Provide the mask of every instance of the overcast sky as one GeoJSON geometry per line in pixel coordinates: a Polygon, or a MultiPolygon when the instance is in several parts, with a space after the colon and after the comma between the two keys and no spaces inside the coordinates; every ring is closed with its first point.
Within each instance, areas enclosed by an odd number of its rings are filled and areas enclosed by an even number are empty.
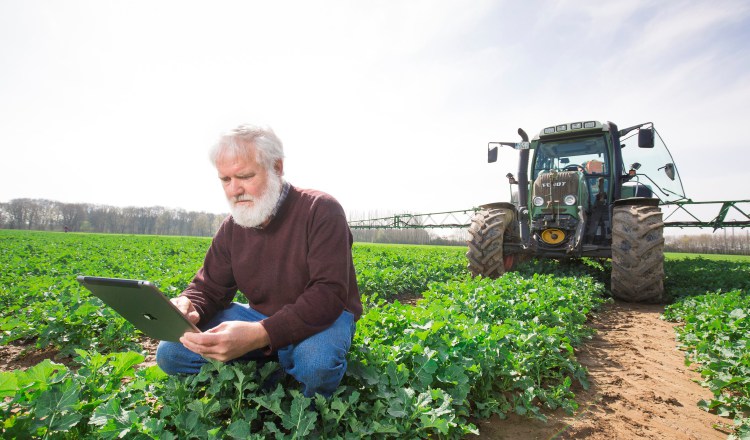
{"type": "Polygon", "coordinates": [[[218,213],[228,211],[216,173],[207,160],[207,150],[220,133],[244,122],[270,124],[285,144],[285,178],[295,185],[323,190],[338,198],[347,212],[429,212],[465,209],[484,203],[510,200],[505,173],[517,171],[517,151],[502,151],[499,163],[486,164],[487,141],[518,141],[517,128],[522,127],[532,136],[548,125],[581,120],[612,121],[623,127],[652,120],[671,151],[689,197],[695,200],[748,199],[747,170],[750,87],[750,3],[745,0],[671,1],[405,1],[80,1],[0,0],[0,203],[23,197],[122,206],[160,206],[218,213]]]}

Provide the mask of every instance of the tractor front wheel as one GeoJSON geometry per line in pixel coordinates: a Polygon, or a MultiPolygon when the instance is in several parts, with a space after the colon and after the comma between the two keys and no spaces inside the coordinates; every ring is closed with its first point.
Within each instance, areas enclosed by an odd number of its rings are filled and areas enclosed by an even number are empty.
{"type": "Polygon", "coordinates": [[[466,254],[468,261],[468,268],[474,277],[480,275],[485,277],[496,278],[503,275],[506,271],[511,270],[516,260],[515,255],[503,255],[503,244],[505,236],[513,230],[512,225],[514,218],[514,211],[507,208],[495,208],[478,211],[474,216],[468,231],[471,238],[467,241],[468,249],[466,254]]]}
{"type": "Polygon", "coordinates": [[[611,291],[614,297],[629,302],[659,303],[665,301],[664,282],[664,246],[662,213],[659,206],[625,205],[614,207],[612,227],[612,258],[611,291]]]}

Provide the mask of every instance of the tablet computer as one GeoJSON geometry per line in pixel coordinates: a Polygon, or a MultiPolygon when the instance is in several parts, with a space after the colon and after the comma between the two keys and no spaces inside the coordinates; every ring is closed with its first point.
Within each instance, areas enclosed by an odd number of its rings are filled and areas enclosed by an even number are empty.
{"type": "Polygon", "coordinates": [[[131,323],[142,332],[153,339],[176,342],[186,332],[201,332],[198,328],[188,320],[184,314],[151,282],[139,280],[85,276],[78,276],[77,280],[93,294],[131,323]]]}

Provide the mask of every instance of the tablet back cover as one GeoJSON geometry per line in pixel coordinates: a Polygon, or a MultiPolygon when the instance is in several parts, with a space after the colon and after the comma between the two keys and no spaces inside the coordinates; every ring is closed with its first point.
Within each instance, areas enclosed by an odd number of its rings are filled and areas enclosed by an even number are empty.
{"type": "Polygon", "coordinates": [[[148,281],[84,276],[80,276],[76,279],[96,296],[130,322],[138,329],[151,338],[167,341],[178,342],[180,337],[187,331],[200,332],[197,328],[181,313],[157,287],[148,281]]]}

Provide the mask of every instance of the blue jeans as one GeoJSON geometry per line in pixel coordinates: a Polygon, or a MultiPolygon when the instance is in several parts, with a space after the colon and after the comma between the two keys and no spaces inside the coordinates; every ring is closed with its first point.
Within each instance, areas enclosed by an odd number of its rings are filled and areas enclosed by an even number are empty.
{"type": "MultiPolygon", "coordinates": [[[[295,344],[280,348],[277,352],[279,362],[283,369],[303,385],[303,394],[307,397],[311,397],[318,393],[327,397],[331,396],[338,386],[347,368],[346,355],[350,347],[356,327],[353,315],[345,310],[330,327],[295,344]]],[[[207,361],[205,358],[189,350],[178,342],[161,341],[156,351],[156,362],[163,371],[169,374],[196,374],[207,361]]],[[[212,328],[225,321],[237,321],[256,322],[268,317],[246,305],[234,302],[226,309],[217,313],[213,319],[199,328],[203,331],[212,328]]],[[[230,362],[260,360],[268,360],[269,356],[259,349],[250,352],[230,362]]]]}

